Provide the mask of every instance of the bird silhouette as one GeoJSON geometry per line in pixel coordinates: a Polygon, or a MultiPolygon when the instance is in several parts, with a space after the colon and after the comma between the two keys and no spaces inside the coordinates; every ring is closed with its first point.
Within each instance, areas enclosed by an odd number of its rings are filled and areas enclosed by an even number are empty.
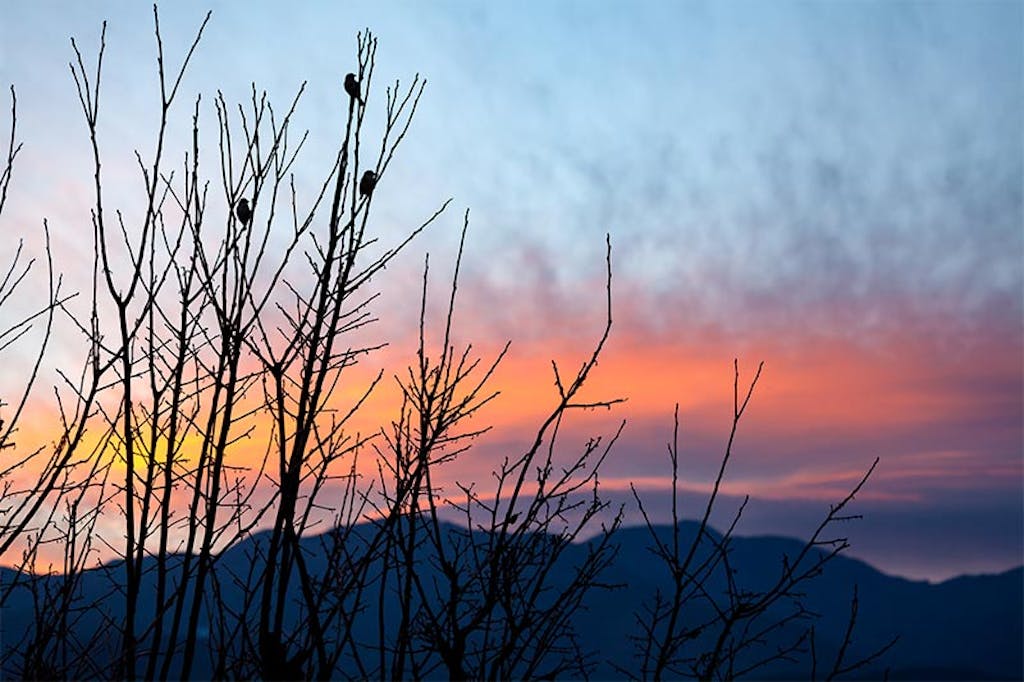
{"type": "Polygon", "coordinates": [[[360,84],[354,73],[348,73],[345,78],[344,83],[344,88],[351,98],[357,101],[362,105],[363,103],[360,92],[360,84]]]}
{"type": "Polygon", "coordinates": [[[369,197],[372,193],[377,182],[377,177],[374,171],[368,170],[363,175],[359,184],[360,195],[369,197]]]}
{"type": "Polygon", "coordinates": [[[242,223],[243,227],[247,227],[251,221],[252,217],[252,211],[250,207],[248,199],[242,197],[238,202],[235,208],[235,213],[238,220],[242,223]]]}

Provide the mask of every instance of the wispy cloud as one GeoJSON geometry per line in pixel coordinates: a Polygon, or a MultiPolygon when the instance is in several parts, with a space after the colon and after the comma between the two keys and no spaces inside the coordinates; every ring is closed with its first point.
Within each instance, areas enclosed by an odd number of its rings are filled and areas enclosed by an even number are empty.
{"type": "MultiPolygon", "coordinates": [[[[269,6],[219,5],[185,88],[206,102],[221,88],[231,102],[247,98],[252,80],[282,103],[308,78],[308,94],[298,117],[314,139],[298,169],[300,187],[330,165],[328,150],[339,132],[340,86],[354,31],[368,25],[380,36],[380,82],[422,71],[431,81],[406,145],[381,185],[377,229],[385,241],[420,220],[449,195],[474,212],[457,313],[458,343],[471,341],[486,355],[511,338],[513,351],[495,382],[504,394],[486,414],[497,426],[451,477],[488,477],[497,456],[520,447],[523,433],[554,395],[549,362],[579,363],[604,322],[604,233],[612,233],[615,329],[589,390],[598,397],[627,396],[630,402],[614,413],[588,415],[565,432],[577,439],[628,418],[626,435],[609,464],[608,483],[621,487],[629,479],[664,493],[664,451],[674,403],[681,403],[688,487],[704,492],[720,456],[730,415],[732,357],[740,356],[745,377],[762,358],[768,367],[740,436],[729,492],[757,494],[780,509],[832,497],[877,455],[884,464],[866,492],[877,509],[897,509],[879,532],[898,546],[896,518],[913,519],[933,537],[950,518],[968,518],[948,541],[972,548],[972,523],[990,524],[992,543],[1006,547],[1019,518],[1024,373],[1024,193],[1024,67],[1021,5],[1014,3],[677,3],[488,5],[453,3],[345,7],[310,2],[287,14],[269,6]],[[999,498],[992,508],[963,503],[972,496],[999,498]]],[[[0,85],[18,85],[24,147],[3,232],[32,235],[48,216],[67,285],[89,289],[89,149],[67,69],[69,35],[95,42],[102,17],[111,20],[103,129],[111,203],[133,212],[134,148],[146,154],[155,100],[150,7],[114,4],[61,7],[24,4],[10,7],[0,28],[0,85]]],[[[455,215],[439,224],[385,274],[377,335],[393,344],[366,367],[395,372],[412,357],[423,251],[432,251],[433,288],[442,291],[461,222],[455,215]]],[[[204,14],[207,3],[184,3],[161,8],[169,51],[181,49],[204,14]]],[[[61,368],[80,366],[78,339],[63,326],[50,358],[61,368]]],[[[385,391],[366,413],[368,430],[392,413],[394,395],[385,391]]],[[[944,560],[922,542],[916,562],[944,560]]],[[[227,207],[211,194],[211,217],[227,207]]],[[[378,115],[382,101],[371,98],[370,117],[378,115]]]]}

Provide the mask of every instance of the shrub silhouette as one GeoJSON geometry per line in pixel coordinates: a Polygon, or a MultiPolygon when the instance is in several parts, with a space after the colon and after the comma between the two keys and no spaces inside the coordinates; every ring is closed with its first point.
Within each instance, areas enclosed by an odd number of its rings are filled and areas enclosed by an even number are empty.
{"type": "MultiPolygon", "coordinates": [[[[618,554],[615,536],[624,516],[604,495],[597,475],[621,431],[592,439],[575,453],[558,443],[559,428],[570,412],[614,406],[620,398],[585,400],[580,397],[612,328],[612,247],[607,239],[606,320],[574,374],[552,366],[557,393],[525,449],[497,463],[492,487],[461,483],[456,495],[443,492],[436,479],[488,430],[469,421],[496,396],[491,380],[509,345],[488,359],[454,343],[453,316],[469,216],[466,212],[443,325],[436,329],[426,321],[429,260],[424,265],[417,354],[398,378],[402,403],[393,421],[371,436],[353,432],[352,420],[382,380],[380,373],[346,402],[352,367],[380,347],[360,333],[372,322],[373,279],[450,205],[450,200],[393,244],[382,244],[370,221],[374,201],[387,201],[390,167],[414,117],[426,81],[386,86],[382,110],[373,79],[377,41],[368,31],[358,35],[354,71],[337,84],[347,110],[333,165],[309,200],[300,200],[292,171],[308,138],[291,130],[304,85],[281,116],[254,84],[250,100],[236,107],[218,92],[215,101],[220,187],[211,194],[200,157],[200,97],[191,106],[191,145],[179,173],[168,160],[169,123],[187,112],[179,87],[210,19],[208,14],[176,68],[165,50],[154,6],[160,104],[152,154],[137,156],[145,193],[144,210],[134,218],[109,205],[98,133],[106,24],[93,68],[74,40],[72,70],[93,153],[93,279],[84,316],[73,304],[48,258],[48,297],[38,313],[0,333],[1,350],[43,321],[38,356],[0,423],[0,449],[14,461],[1,472],[0,557],[18,571],[2,588],[2,604],[28,593],[34,610],[26,631],[6,634],[3,671],[27,678],[419,678],[484,679],[586,677],[600,659],[579,637],[578,620],[592,593],[616,589],[602,578],[618,554]],[[77,374],[62,374],[53,446],[27,451],[14,437],[60,312],[74,324],[88,359],[77,374]],[[62,549],[61,565],[44,571],[40,552],[49,545],[62,549]],[[32,485],[15,488],[12,473],[26,466],[36,473],[32,485]],[[380,139],[368,141],[363,122],[369,115],[382,124],[380,139]],[[378,475],[368,478],[357,465],[367,459],[378,475]],[[254,447],[263,453],[255,466],[243,456],[254,447]],[[464,521],[457,526],[443,520],[452,509],[464,521]],[[95,564],[99,543],[111,561],[95,564]],[[585,553],[569,552],[589,535],[585,553]],[[332,530],[315,532],[326,518],[332,530]]],[[[736,366],[733,430],[697,533],[684,540],[674,505],[675,531],[665,538],[648,518],[652,550],[672,575],[672,590],[637,608],[637,659],[613,662],[623,675],[640,678],[740,676],[776,660],[816,653],[812,615],[800,602],[801,588],[848,545],[826,534],[870,474],[830,511],[801,554],[785,562],[778,578],[754,591],[737,584],[730,567],[730,532],[717,534],[707,525],[732,452],[732,439],[758,379],[741,397],[736,366]],[[763,648],[778,633],[786,644],[763,648]]],[[[22,284],[32,268],[19,250],[0,286],[0,305],[22,284]]],[[[11,137],[0,187],[1,212],[16,159],[16,100],[12,89],[11,137]]],[[[829,677],[854,670],[865,660],[846,662],[844,645],[836,654],[829,677]]],[[[678,481],[678,447],[671,445],[670,470],[678,481]]],[[[858,606],[855,593],[845,641],[849,641],[858,606]]]]}

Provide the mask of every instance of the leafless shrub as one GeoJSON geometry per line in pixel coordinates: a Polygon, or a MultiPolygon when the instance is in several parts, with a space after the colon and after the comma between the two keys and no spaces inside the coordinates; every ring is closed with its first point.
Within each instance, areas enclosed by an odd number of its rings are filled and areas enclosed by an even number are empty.
{"type": "MultiPolygon", "coordinates": [[[[219,91],[214,99],[219,187],[212,192],[201,137],[202,98],[181,114],[181,85],[210,19],[208,13],[176,68],[164,49],[157,7],[153,9],[160,105],[151,152],[134,154],[146,199],[138,216],[109,204],[99,130],[105,23],[93,68],[74,39],[70,68],[87,127],[93,159],[91,222],[94,250],[87,316],[75,316],[51,262],[46,221],[48,298],[40,310],[0,331],[0,353],[41,324],[43,341],[19,393],[1,408],[0,452],[14,456],[1,467],[0,558],[22,549],[15,580],[4,586],[0,606],[16,593],[33,610],[30,625],[6,651],[2,669],[26,678],[191,678],[329,679],[335,677],[498,679],[589,675],[598,660],[575,627],[589,594],[615,587],[604,580],[618,553],[614,536],[624,517],[602,493],[598,474],[625,425],[572,451],[558,437],[568,414],[619,405],[621,398],[581,398],[612,328],[612,249],[607,239],[606,323],[574,374],[552,363],[554,391],[544,418],[519,453],[506,455],[494,468],[492,487],[466,481],[446,491],[438,481],[489,429],[473,421],[497,395],[491,381],[509,346],[486,358],[453,342],[459,272],[470,215],[466,214],[441,333],[426,319],[429,260],[425,263],[415,362],[395,380],[402,399],[394,420],[377,434],[354,431],[354,417],[383,380],[381,373],[352,392],[353,367],[382,346],[361,333],[374,322],[375,277],[449,206],[450,200],[392,244],[380,244],[370,212],[416,112],[426,81],[386,86],[379,146],[363,130],[371,109],[377,41],[369,32],[359,34],[345,120],[332,165],[310,198],[301,200],[293,171],[309,135],[292,131],[305,83],[281,115],[254,83],[249,101],[234,105],[219,91]],[[55,443],[25,452],[13,436],[42,363],[57,311],[65,311],[87,352],[78,376],[61,373],[55,443]],[[168,161],[171,122],[190,115],[192,135],[179,170],[168,161]],[[10,473],[31,461],[37,473],[27,488],[14,488],[10,473]],[[61,547],[61,566],[42,567],[42,555],[52,546],[61,547]],[[596,530],[580,560],[568,551],[596,530]],[[367,460],[378,468],[372,481],[359,474],[367,460]],[[445,522],[445,510],[454,510],[462,525],[445,522]],[[96,564],[98,550],[114,560],[96,564]]],[[[800,602],[800,587],[848,545],[825,535],[868,476],[827,517],[799,556],[785,561],[776,583],[755,592],[739,586],[730,567],[730,531],[716,537],[707,525],[756,376],[741,401],[736,372],[733,430],[697,536],[688,546],[679,538],[679,510],[673,505],[674,536],[660,538],[636,494],[658,556],[674,577],[670,594],[657,594],[638,616],[640,677],[734,677],[763,664],[747,654],[808,614],[800,602]],[[711,608],[700,622],[687,617],[695,601],[711,608]],[[719,571],[727,577],[723,590],[712,584],[719,571]],[[793,606],[779,618],[777,604],[793,606]]],[[[19,249],[0,283],[0,307],[23,284],[33,264],[19,249]]],[[[1,213],[17,153],[13,88],[11,134],[0,186],[1,213]]],[[[815,650],[813,628],[763,659],[767,661],[815,650]]],[[[856,670],[842,648],[829,677],[856,670]]],[[[680,467],[676,442],[669,446],[675,501],[680,467]]],[[[858,611],[855,593],[847,642],[858,611]]]]}

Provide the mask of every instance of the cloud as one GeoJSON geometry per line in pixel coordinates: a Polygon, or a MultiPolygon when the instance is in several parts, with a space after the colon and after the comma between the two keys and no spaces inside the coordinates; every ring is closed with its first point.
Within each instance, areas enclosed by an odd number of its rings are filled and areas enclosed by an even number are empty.
{"type": "MultiPolygon", "coordinates": [[[[759,494],[786,519],[785,496],[803,509],[839,492],[862,463],[884,458],[869,495],[893,525],[877,527],[879,547],[893,547],[920,523],[919,538],[938,541],[945,518],[961,518],[959,548],[1004,557],[1016,516],[1007,511],[1020,485],[1024,236],[1021,10],[1018,4],[685,5],[653,2],[620,7],[538,6],[418,5],[364,9],[340,19],[315,4],[294,15],[219,6],[187,90],[244,99],[254,78],[281,102],[307,77],[311,91],[301,118],[315,141],[299,181],[314,177],[338,132],[339,77],[351,57],[351,32],[368,22],[381,38],[380,82],[421,69],[431,82],[406,146],[381,186],[377,229],[385,240],[418,221],[449,194],[474,211],[457,312],[458,343],[472,340],[486,357],[509,338],[514,350],[494,383],[506,392],[487,415],[497,427],[452,475],[487,477],[501,453],[522,449],[522,439],[553,396],[550,359],[572,368],[588,353],[604,322],[604,233],[613,237],[615,328],[590,390],[600,398],[625,394],[631,401],[611,414],[589,414],[566,429],[569,444],[630,420],[608,476],[662,484],[672,404],[682,404],[688,487],[704,491],[720,456],[729,424],[732,358],[740,355],[745,378],[762,357],[768,366],[741,432],[730,491],[759,494]],[[994,529],[987,545],[970,543],[970,524],[994,529]],[[965,499],[1003,499],[957,516],[965,499]]],[[[66,72],[67,35],[96,36],[97,10],[54,13],[24,6],[4,26],[5,59],[0,75],[21,87],[27,145],[3,226],[34,226],[50,215],[68,278],[87,290],[89,264],[79,227],[88,224],[89,160],[83,126],[66,72]]],[[[111,7],[111,52],[105,141],[121,152],[108,161],[112,187],[127,194],[139,182],[131,150],[149,138],[141,115],[151,112],[153,54],[148,11],[111,7]]],[[[378,334],[395,345],[375,358],[390,374],[413,356],[423,250],[432,251],[432,313],[441,307],[462,216],[455,210],[386,273],[378,334]]],[[[164,9],[178,52],[203,13],[195,5],[164,9]]],[[[78,366],[76,335],[53,352],[59,366],[78,366]]],[[[394,407],[384,398],[371,414],[379,422],[394,407]]],[[[131,198],[110,200],[133,209],[131,198]]]]}

